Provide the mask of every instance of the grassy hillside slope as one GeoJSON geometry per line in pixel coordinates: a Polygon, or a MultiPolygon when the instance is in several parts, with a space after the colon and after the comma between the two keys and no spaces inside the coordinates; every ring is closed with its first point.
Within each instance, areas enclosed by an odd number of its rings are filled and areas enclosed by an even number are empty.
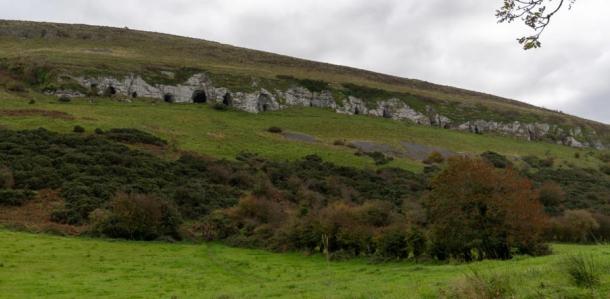
{"type": "Polygon", "coordinates": [[[459,285],[464,276],[477,272],[486,277],[496,275],[502,278],[502,284],[512,288],[517,298],[606,298],[610,293],[610,273],[608,269],[609,246],[554,245],[555,254],[540,258],[520,257],[510,261],[488,261],[462,265],[444,265],[403,263],[371,264],[363,260],[327,263],[321,256],[305,257],[299,254],[276,254],[257,250],[237,249],[215,244],[194,245],[111,241],[38,235],[0,230],[0,278],[0,292],[3,298],[26,298],[31,297],[58,298],[91,297],[118,298],[262,298],[280,297],[301,298],[437,298],[440,290],[459,285]],[[601,287],[593,291],[572,286],[562,264],[566,255],[580,254],[593,257],[605,271],[602,276],[601,287]]]}
{"type": "MultiPolygon", "coordinates": [[[[568,163],[586,167],[597,167],[601,162],[593,150],[585,151],[569,147],[539,142],[529,142],[514,138],[486,135],[480,135],[413,125],[406,123],[364,116],[349,116],[314,108],[298,108],[261,114],[252,114],[236,111],[217,111],[208,106],[188,105],[177,105],[140,101],[132,103],[122,103],[104,99],[93,102],[86,100],[77,100],[70,103],[59,103],[53,98],[38,96],[36,104],[28,104],[28,99],[0,94],[0,112],[6,112],[0,119],[0,126],[12,129],[31,129],[42,127],[55,131],[68,132],[76,125],[81,125],[91,134],[95,128],[107,129],[123,127],[136,128],[152,133],[170,141],[177,150],[193,151],[216,157],[232,159],[239,153],[246,151],[257,153],[269,158],[287,160],[295,160],[314,153],[329,161],[345,166],[374,167],[373,161],[369,157],[355,155],[356,149],[334,144],[336,140],[356,141],[363,140],[399,148],[402,141],[437,147],[460,153],[478,154],[489,150],[515,157],[531,155],[556,158],[560,165],[568,163]],[[303,133],[315,138],[315,143],[286,139],[282,135],[266,132],[270,126],[277,126],[289,132],[303,133]],[[57,111],[66,113],[71,117],[63,118],[37,114],[7,113],[13,111],[23,111],[29,109],[37,109],[45,111],[57,111]]],[[[423,168],[421,161],[405,157],[398,157],[388,165],[417,171],[423,168]]]]}
{"type": "MultiPolygon", "coordinates": [[[[246,89],[256,80],[260,85],[277,86],[285,83],[278,81],[278,76],[291,76],[301,79],[321,80],[340,90],[346,83],[413,95],[427,103],[441,103],[445,109],[439,112],[458,114],[464,109],[477,110],[477,115],[492,118],[510,115],[513,120],[540,121],[591,128],[603,135],[609,132],[606,125],[551,111],[516,101],[481,93],[410,79],[405,79],[347,67],[315,62],[221,44],[204,40],[119,28],[79,25],[11,21],[0,21],[0,60],[13,68],[52,70],[74,74],[100,74],[123,75],[131,73],[142,74],[148,81],[165,80],[160,72],[166,70],[178,72],[177,78],[195,70],[206,71],[220,86],[246,89]]],[[[46,76],[46,72],[35,75],[46,76]]]]}

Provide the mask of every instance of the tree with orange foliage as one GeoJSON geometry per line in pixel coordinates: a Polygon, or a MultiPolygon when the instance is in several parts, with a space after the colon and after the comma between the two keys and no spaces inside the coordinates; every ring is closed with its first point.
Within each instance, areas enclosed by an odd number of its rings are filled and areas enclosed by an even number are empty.
{"type": "Polygon", "coordinates": [[[431,254],[439,259],[454,258],[467,261],[475,259],[509,259],[513,249],[532,254],[543,248],[542,235],[548,219],[530,181],[517,175],[512,169],[497,169],[483,160],[464,157],[457,157],[449,160],[447,168],[434,179],[431,185],[432,189],[425,200],[430,226],[430,234],[432,242],[431,254]]]}

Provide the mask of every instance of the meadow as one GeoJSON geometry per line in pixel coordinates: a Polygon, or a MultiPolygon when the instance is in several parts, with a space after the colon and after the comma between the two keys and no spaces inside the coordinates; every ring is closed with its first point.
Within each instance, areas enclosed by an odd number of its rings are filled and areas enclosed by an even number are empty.
{"type": "MultiPolygon", "coordinates": [[[[597,167],[600,163],[594,152],[541,142],[530,142],[514,138],[489,135],[480,135],[415,125],[409,123],[363,116],[352,116],[337,114],[332,111],[313,108],[294,108],[281,111],[253,114],[237,111],[218,111],[207,105],[171,104],[142,100],[130,104],[103,98],[92,99],[76,99],[69,103],[59,103],[55,98],[43,96],[39,94],[19,95],[0,93],[0,110],[5,111],[28,109],[63,112],[69,114],[68,118],[33,115],[0,116],[0,126],[12,129],[32,129],[40,127],[59,132],[71,132],[76,124],[84,127],[89,134],[97,128],[106,130],[112,128],[134,128],[146,131],[169,141],[174,150],[191,151],[219,158],[234,159],[239,152],[254,152],[271,159],[294,160],[314,153],[326,160],[340,165],[360,167],[376,167],[371,158],[354,155],[355,150],[346,146],[335,145],[336,140],[356,141],[363,140],[400,148],[400,141],[437,147],[460,153],[479,154],[486,151],[493,151],[512,157],[532,155],[543,157],[555,157],[559,162],[576,164],[582,167],[597,167]],[[303,133],[316,138],[317,142],[312,143],[290,140],[266,130],[272,126],[277,126],[288,132],[303,133]],[[28,104],[30,98],[35,98],[36,104],[28,104]]],[[[417,171],[423,169],[423,163],[404,157],[399,157],[387,165],[417,171]]]]}
{"type": "Polygon", "coordinates": [[[328,263],[322,256],[307,256],[297,253],[280,254],[257,250],[233,248],[214,243],[192,244],[178,243],[136,242],[52,236],[0,230],[0,283],[0,292],[3,298],[70,298],[81,297],[128,298],[261,298],[280,297],[303,298],[437,298],[443,290],[447,290],[475,271],[484,276],[500,275],[512,289],[516,298],[606,298],[610,293],[610,245],[553,245],[554,255],[535,258],[520,256],[508,261],[486,261],[467,264],[444,264],[404,262],[373,264],[363,259],[328,263]],[[572,254],[590,255],[604,267],[600,287],[591,290],[573,286],[562,267],[563,258],[572,254]]]}

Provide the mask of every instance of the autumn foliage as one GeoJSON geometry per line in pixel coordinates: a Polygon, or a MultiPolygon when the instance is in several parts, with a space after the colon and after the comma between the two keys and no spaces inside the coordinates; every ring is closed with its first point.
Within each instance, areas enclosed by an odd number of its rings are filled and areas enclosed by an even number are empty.
{"type": "Polygon", "coordinates": [[[433,180],[426,202],[430,224],[430,233],[432,241],[431,253],[438,259],[454,258],[468,261],[474,259],[509,259],[514,250],[524,253],[536,253],[542,249],[542,236],[547,223],[547,219],[537,194],[530,181],[519,176],[512,169],[502,170],[496,169],[486,161],[462,157],[450,159],[447,168],[433,180]]]}

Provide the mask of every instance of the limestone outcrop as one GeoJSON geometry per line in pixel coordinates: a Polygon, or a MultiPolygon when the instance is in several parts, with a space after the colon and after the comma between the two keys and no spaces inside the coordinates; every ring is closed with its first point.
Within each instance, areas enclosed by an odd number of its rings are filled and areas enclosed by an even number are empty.
{"type": "MultiPolygon", "coordinates": [[[[584,138],[583,130],[578,127],[564,129],[558,126],[544,123],[524,123],[517,121],[506,123],[481,119],[458,123],[445,116],[438,113],[428,105],[424,111],[417,111],[398,98],[393,98],[372,102],[352,96],[342,99],[335,99],[330,91],[313,92],[304,87],[296,86],[283,91],[278,89],[271,91],[261,88],[252,92],[234,91],[214,84],[205,74],[201,73],[192,76],[183,83],[174,85],[151,84],[135,74],[120,79],[106,76],[94,77],[73,77],[84,88],[106,95],[117,95],[130,98],[140,97],[162,99],[167,102],[184,103],[208,103],[221,104],[252,113],[279,110],[294,106],[313,107],[331,109],[339,113],[353,115],[366,115],[391,119],[409,121],[415,124],[445,128],[481,134],[492,133],[517,137],[532,141],[553,139],[558,143],[574,147],[583,147],[606,148],[600,141],[583,141],[592,138],[584,138]]],[[[60,90],[55,93],[59,95],[84,96],[76,91],[60,90]]],[[[170,71],[163,74],[169,78],[175,76],[170,71]]]]}

